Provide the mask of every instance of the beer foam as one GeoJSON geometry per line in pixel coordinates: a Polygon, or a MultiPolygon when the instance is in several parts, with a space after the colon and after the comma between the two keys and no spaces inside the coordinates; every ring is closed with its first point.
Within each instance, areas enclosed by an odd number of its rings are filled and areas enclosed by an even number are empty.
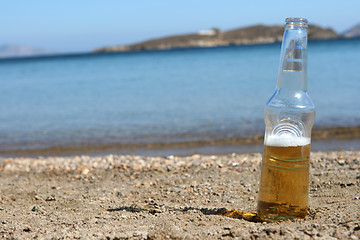
{"type": "Polygon", "coordinates": [[[280,135],[276,135],[270,136],[265,139],[265,145],[269,146],[288,147],[304,146],[310,144],[311,142],[310,138],[304,137],[297,137],[290,134],[284,134],[280,135]]]}

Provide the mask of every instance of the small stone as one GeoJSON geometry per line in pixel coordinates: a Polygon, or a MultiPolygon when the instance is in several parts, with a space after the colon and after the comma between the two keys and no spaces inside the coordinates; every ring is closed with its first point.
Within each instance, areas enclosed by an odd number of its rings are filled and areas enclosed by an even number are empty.
{"type": "Polygon", "coordinates": [[[357,236],[353,235],[352,234],[349,238],[349,239],[354,240],[358,240],[359,238],[357,236]]]}
{"type": "Polygon", "coordinates": [[[345,160],[340,159],[336,161],[338,162],[338,164],[342,166],[345,164],[345,160]]]}
{"type": "Polygon", "coordinates": [[[87,168],[86,168],[82,170],[82,175],[86,175],[91,171],[87,168]]]}
{"type": "Polygon", "coordinates": [[[25,232],[30,232],[31,230],[29,226],[24,226],[26,227],[22,230],[25,232]]]}
{"type": "Polygon", "coordinates": [[[268,236],[270,233],[276,233],[277,232],[277,228],[275,227],[266,227],[262,230],[267,233],[268,236]]]}
{"type": "Polygon", "coordinates": [[[34,200],[41,200],[41,197],[37,195],[35,195],[34,198],[34,200]]]}
{"type": "Polygon", "coordinates": [[[37,205],[34,205],[32,209],[30,210],[34,212],[39,212],[40,209],[39,208],[37,205]]]}
{"type": "Polygon", "coordinates": [[[162,212],[162,211],[158,209],[152,209],[148,211],[150,212],[148,213],[155,215],[153,214],[160,213],[162,212]]]}
{"type": "Polygon", "coordinates": [[[45,201],[56,201],[55,196],[50,196],[46,198],[45,201]]]}

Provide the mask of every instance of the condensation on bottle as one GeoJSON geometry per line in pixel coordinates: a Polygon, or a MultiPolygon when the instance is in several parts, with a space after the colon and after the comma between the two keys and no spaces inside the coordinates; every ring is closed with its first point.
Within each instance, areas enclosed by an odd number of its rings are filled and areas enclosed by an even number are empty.
{"type": "Polygon", "coordinates": [[[315,117],[315,108],[307,92],[307,20],[303,18],[287,18],[282,42],[280,63],[276,90],[266,104],[265,109],[265,127],[264,150],[261,172],[261,176],[258,200],[257,214],[263,221],[276,221],[297,218],[303,218],[306,216],[308,207],[309,173],[311,140],[311,132],[315,117]]]}

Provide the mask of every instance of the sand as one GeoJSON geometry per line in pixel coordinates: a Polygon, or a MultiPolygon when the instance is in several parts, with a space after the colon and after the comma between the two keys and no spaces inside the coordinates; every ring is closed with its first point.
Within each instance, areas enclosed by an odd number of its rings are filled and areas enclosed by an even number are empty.
{"type": "Polygon", "coordinates": [[[94,157],[89,156],[33,158],[0,158],[0,238],[9,239],[232,239],[360,239],[360,151],[338,151],[336,152],[312,152],[311,161],[309,203],[310,207],[306,218],[273,223],[259,222],[254,218],[239,214],[229,214],[233,217],[223,216],[225,212],[232,213],[231,209],[252,213],[256,213],[256,204],[261,157],[261,153],[220,155],[214,156],[195,155],[186,157],[149,157],[114,155],[94,157]]]}

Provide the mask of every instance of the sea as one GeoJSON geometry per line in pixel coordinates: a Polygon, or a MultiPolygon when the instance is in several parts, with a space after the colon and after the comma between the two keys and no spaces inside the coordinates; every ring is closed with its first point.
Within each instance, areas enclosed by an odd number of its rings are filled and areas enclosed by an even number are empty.
{"type": "MultiPolygon", "coordinates": [[[[75,54],[35,57],[0,59],[0,155],[4,156],[21,154],[26,155],[69,154],[73,153],[92,154],[116,153],[150,155],[160,155],[206,153],[213,154],[227,152],[258,151],[261,143],[246,145],[264,134],[264,105],[276,88],[281,46],[280,42],[269,44],[235,46],[208,48],[193,48],[166,50],[95,54],[75,54]],[[232,140],[243,140],[244,144],[236,144],[230,147],[232,140]]],[[[360,39],[338,39],[323,41],[310,41],[308,45],[308,92],[316,107],[315,128],[360,127],[360,75],[359,71],[360,55],[360,39]]],[[[357,144],[351,144],[353,148],[360,148],[357,144]]]]}

